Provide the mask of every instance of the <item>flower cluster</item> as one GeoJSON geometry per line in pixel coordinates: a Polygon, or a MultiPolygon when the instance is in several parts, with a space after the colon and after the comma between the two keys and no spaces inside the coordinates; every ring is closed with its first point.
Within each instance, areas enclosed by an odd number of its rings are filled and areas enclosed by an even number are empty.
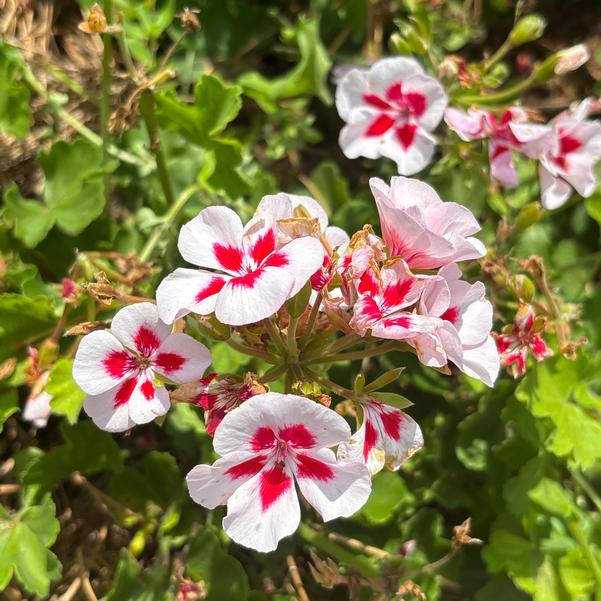
{"type": "Polygon", "coordinates": [[[450,364],[491,386],[499,370],[499,357],[491,335],[492,309],[482,284],[462,281],[457,262],[482,257],[486,248],[473,236],[480,228],[470,211],[454,202],[443,202],[431,187],[414,179],[395,177],[390,186],[375,178],[370,183],[380,217],[382,237],[368,225],[351,237],[339,228],[329,226],[325,210],[312,198],[281,193],[263,198],[251,220],[245,226],[231,209],[220,206],[207,207],[181,229],[178,246],[183,258],[198,268],[178,268],[159,284],[155,303],[143,302],[120,309],[113,319],[110,330],[97,330],[84,337],[75,356],[73,376],[87,395],[83,407],[99,427],[117,433],[165,414],[173,402],[189,402],[204,408],[206,428],[220,457],[213,465],[198,465],[186,477],[192,498],[209,509],[227,503],[224,527],[233,540],[264,552],[275,549],[279,540],[295,531],[301,516],[294,481],[307,502],[326,520],[351,515],[365,503],[371,490],[371,475],[385,467],[395,470],[424,444],[418,423],[374,387],[348,390],[322,376],[324,365],[344,356],[346,348],[364,344],[364,349],[346,354],[353,359],[399,349],[415,353],[423,364],[450,374],[450,364]],[[262,375],[204,374],[211,360],[208,349],[182,330],[184,315],[195,316],[199,331],[226,341],[237,350],[260,358],[274,366],[262,375]],[[350,401],[359,426],[353,435],[345,418],[326,406],[331,400],[320,387],[350,401]],[[286,395],[270,392],[268,382],[285,376],[286,395]],[[292,390],[312,390],[308,397],[291,394],[292,390]]]}

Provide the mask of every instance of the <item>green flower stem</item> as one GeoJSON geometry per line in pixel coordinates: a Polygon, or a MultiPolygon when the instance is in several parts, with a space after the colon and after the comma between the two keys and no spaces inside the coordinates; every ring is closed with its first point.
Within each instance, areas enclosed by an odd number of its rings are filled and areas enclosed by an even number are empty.
{"type": "Polygon", "coordinates": [[[187,202],[199,189],[197,184],[193,184],[184,189],[163,217],[162,222],[154,231],[152,235],[147,242],[140,254],[140,259],[146,261],[149,259],[156,245],[166,232],[172,225],[174,221],[187,202]]]}
{"type": "Polygon", "coordinates": [[[458,96],[454,99],[458,104],[467,107],[474,106],[502,106],[514,100],[524,91],[534,84],[539,83],[536,78],[531,76],[521,82],[501,91],[485,95],[472,95],[458,96]]]}
{"type": "Polygon", "coordinates": [[[276,347],[278,351],[282,356],[286,356],[287,352],[286,346],[282,338],[278,328],[277,329],[273,322],[271,317],[267,319],[263,320],[263,324],[272,341],[276,347]]]}
{"type": "Polygon", "coordinates": [[[365,558],[354,554],[328,538],[326,533],[316,531],[307,525],[301,522],[299,526],[298,533],[306,542],[339,561],[348,565],[355,569],[366,578],[373,578],[379,576],[379,570],[365,558]]]}
{"type": "Polygon", "coordinates": [[[164,155],[162,149],[155,109],[155,99],[151,90],[148,89],[143,91],[140,98],[140,105],[141,113],[149,133],[150,141],[150,148],[155,157],[160,184],[168,206],[172,206],[175,201],[172,186],[164,155]]]}
{"type": "Polygon", "coordinates": [[[483,66],[484,71],[487,72],[497,63],[504,58],[507,53],[512,50],[514,46],[509,37],[503,43],[493,54],[488,60],[484,61],[483,66]]]}
{"type": "Polygon", "coordinates": [[[298,318],[290,316],[290,319],[287,332],[287,346],[288,358],[290,362],[296,362],[298,358],[298,350],[296,338],[296,333],[298,322],[298,318]]]}
{"type": "Polygon", "coordinates": [[[332,354],[358,343],[365,339],[354,332],[351,332],[335,340],[329,345],[324,348],[308,353],[304,358],[304,360],[308,361],[332,354]]]}
{"type": "Polygon", "coordinates": [[[356,395],[354,391],[341,386],[325,377],[321,376],[313,370],[305,366],[304,370],[309,377],[325,388],[346,399],[350,399],[355,398],[356,395]]]}
{"type": "Polygon", "coordinates": [[[331,363],[335,362],[351,360],[357,360],[382,354],[390,351],[401,350],[399,343],[397,341],[377,346],[367,347],[361,350],[351,352],[328,355],[308,360],[309,364],[331,363]]]}
{"type": "Polygon", "coordinates": [[[592,571],[598,586],[601,587],[601,568],[590,546],[586,536],[577,520],[575,519],[570,519],[565,521],[570,532],[579,543],[582,551],[587,560],[592,571]]]}
{"type": "Polygon", "coordinates": [[[289,366],[285,364],[278,364],[280,365],[275,365],[263,374],[259,379],[261,383],[266,383],[271,382],[278,379],[282,374],[287,371],[289,366]]]}
{"type": "Polygon", "coordinates": [[[260,358],[269,363],[273,365],[280,364],[281,358],[266,351],[263,351],[238,342],[231,338],[226,341],[226,342],[230,347],[234,349],[243,354],[245,354],[260,358]]]}
{"type": "MultiPolygon", "coordinates": [[[[51,113],[74,129],[84,138],[98,147],[102,147],[103,143],[102,138],[74,117],[62,107],[52,100],[51,96],[42,84],[28,68],[24,73],[24,80],[34,92],[44,98],[51,113]]],[[[127,151],[122,150],[111,144],[107,146],[108,154],[115,157],[124,162],[141,167],[147,167],[148,161],[127,151]]]]}
{"type": "Polygon", "coordinates": [[[574,480],[584,491],[596,507],[601,514],[601,498],[592,486],[580,472],[576,470],[572,470],[571,474],[574,480]]]}
{"type": "Polygon", "coordinates": [[[313,305],[304,331],[299,343],[299,346],[302,350],[310,340],[319,312],[322,303],[323,297],[321,290],[317,295],[317,296],[313,305]]]}

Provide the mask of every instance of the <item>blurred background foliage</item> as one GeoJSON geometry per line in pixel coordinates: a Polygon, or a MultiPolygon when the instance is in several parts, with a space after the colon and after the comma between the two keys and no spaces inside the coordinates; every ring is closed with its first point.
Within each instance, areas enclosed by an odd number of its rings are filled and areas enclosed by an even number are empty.
{"type": "MultiPolygon", "coordinates": [[[[258,555],[231,544],[219,528],[223,510],[209,512],[193,504],[185,492],[184,475],[193,464],[212,461],[212,447],[198,408],[178,403],[164,421],[113,437],[95,428],[80,412],[83,397],[69,376],[80,322],[106,320],[133,296],[150,296],[163,275],[182,262],[176,248],[178,226],[209,204],[228,204],[247,220],[262,195],[282,190],[313,196],[326,207],[332,223],[352,232],[378,219],[367,183],[371,176],[395,176],[392,162],[344,159],[336,141],[342,124],[333,105],[334,82],[349,65],[365,65],[382,55],[412,53],[432,71],[451,53],[474,65],[498,49],[519,16],[535,10],[549,21],[543,37],[511,52],[473,88],[504,89],[521,80],[546,56],[576,42],[586,42],[594,56],[584,68],[523,92],[520,102],[546,119],[584,96],[601,94],[600,4],[593,1],[433,0],[193,1],[167,0],[117,0],[101,2],[113,31],[100,35],[77,28],[93,5],[86,0],[36,1],[0,0],[0,187],[3,199],[0,227],[0,533],[0,587],[6,599],[36,598],[140,601],[205,598],[211,601],[283,601],[297,598],[286,557],[295,557],[310,599],[391,599],[410,580],[420,589],[403,588],[404,599],[457,600],[493,601],[601,599],[601,396],[601,303],[599,234],[601,191],[585,201],[577,196],[553,214],[538,210],[539,189],[533,164],[519,163],[521,187],[509,192],[490,184],[484,147],[462,143],[442,129],[436,162],[418,177],[432,183],[443,197],[466,205],[480,218],[491,264],[500,263],[512,274],[524,272],[519,260],[540,255],[573,338],[590,341],[568,358],[560,355],[532,367],[520,382],[503,376],[492,391],[462,375],[444,376],[419,365],[410,354],[391,353],[379,365],[373,360],[333,367],[330,377],[348,387],[361,367],[369,380],[385,369],[407,365],[399,384],[390,387],[415,402],[410,412],[424,430],[425,446],[399,473],[379,473],[370,502],[355,517],[315,530],[309,511],[299,534],[285,540],[273,555],[258,555]],[[21,418],[24,400],[43,389],[52,396],[53,417],[39,430],[21,418]],[[457,545],[452,528],[468,519],[481,545],[457,545]],[[66,295],[63,277],[77,283],[75,303],[66,295]]],[[[257,368],[256,361],[213,340],[213,369],[225,372],[257,368]]],[[[498,330],[513,319],[515,302],[489,269],[485,271],[495,301],[498,330]]],[[[458,91],[457,76],[438,73],[452,93],[458,91]]],[[[477,264],[469,276],[482,277],[477,264]]]]}

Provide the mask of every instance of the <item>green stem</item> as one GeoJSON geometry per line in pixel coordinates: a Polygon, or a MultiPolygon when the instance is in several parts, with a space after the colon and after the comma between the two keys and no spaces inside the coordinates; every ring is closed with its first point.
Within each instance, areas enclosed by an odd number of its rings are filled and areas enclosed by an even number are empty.
{"type": "Polygon", "coordinates": [[[153,93],[149,90],[145,90],[141,95],[140,100],[140,105],[141,113],[149,133],[150,141],[150,148],[155,157],[160,184],[168,206],[171,206],[174,202],[174,196],[170,178],[160,140],[158,125],[155,110],[155,101],[153,93]]]}
{"type": "MultiPolygon", "coordinates": [[[[110,143],[109,120],[111,108],[111,68],[112,44],[112,36],[107,33],[102,34],[103,46],[102,75],[100,106],[100,118],[102,146],[102,155],[103,163],[107,161],[109,155],[108,150],[110,143]]],[[[103,182],[105,202],[104,211],[106,216],[110,217],[110,176],[108,172],[103,175],[103,182]]],[[[112,0],[105,0],[104,5],[105,15],[109,26],[112,22],[112,0]]]]}
{"type": "Polygon", "coordinates": [[[401,350],[398,342],[392,342],[378,346],[368,347],[362,350],[344,353],[341,353],[315,358],[308,361],[309,364],[320,363],[330,363],[351,360],[357,360],[382,354],[390,351],[401,350]]]}
{"type": "Polygon", "coordinates": [[[166,214],[163,217],[162,223],[157,227],[140,253],[140,260],[147,261],[150,257],[156,245],[163,236],[166,231],[170,228],[180,211],[193,194],[198,191],[198,184],[192,184],[184,190],[170,207],[166,214]]]}
{"type": "Polygon", "coordinates": [[[138,78],[137,72],[131,56],[127,42],[125,38],[124,32],[122,29],[116,34],[117,42],[119,47],[119,51],[127,71],[130,76],[134,82],[137,82],[138,78]]]}
{"type": "Polygon", "coordinates": [[[484,71],[487,72],[498,62],[503,59],[506,54],[513,48],[513,44],[508,37],[503,44],[497,49],[489,59],[484,62],[483,67],[484,71]]]}
{"type": "Polygon", "coordinates": [[[278,364],[280,362],[280,358],[272,354],[265,351],[248,346],[238,342],[230,338],[226,342],[230,347],[234,349],[243,354],[251,355],[252,356],[263,359],[265,361],[274,365],[278,364]]]}
{"type": "Polygon", "coordinates": [[[601,568],[588,542],[587,538],[576,519],[570,519],[566,521],[569,530],[580,545],[581,549],[587,560],[599,587],[601,585],[601,568]]]}
{"type": "Polygon", "coordinates": [[[356,555],[329,539],[325,533],[318,532],[305,524],[301,522],[298,529],[298,534],[308,543],[316,547],[329,556],[333,557],[338,561],[347,564],[355,569],[366,578],[373,578],[379,576],[379,570],[364,558],[356,555]]]}
{"type": "Polygon", "coordinates": [[[356,396],[355,392],[339,385],[325,377],[321,376],[311,369],[305,366],[304,370],[311,379],[318,383],[325,388],[346,399],[351,399],[356,396]]]}
{"type": "Polygon", "coordinates": [[[298,350],[296,338],[296,333],[298,322],[298,318],[290,316],[290,319],[287,332],[287,345],[288,357],[291,362],[295,362],[298,358],[298,350]]]}
{"type": "Polygon", "coordinates": [[[582,488],[596,507],[601,514],[601,498],[592,486],[580,472],[576,470],[572,470],[571,474],[576,483],[582,488]]]}
{"type": "Polygon", "coordinates": [[[287,353],[286,347],[279,331],[274,324],[271,318],[263,319],[263,324],[267,332],[278,351],[284,357],[287,353]]]}
{"type": "Polygon", "coordinates": [[[309,341],[317,319],[323,298],[321,290],[317,295],[317,296],[313,305],[306,325],[305,330],[300,340],[299,345],[300,348],[303,349],[309,341]]]}
{"type": "Polygon", "coordinates": [[[525,90],[535,83],[539,83],[536,78],[531,76],[521,82],[501,91],[495,93],[484,95],[473,95],[457,96],[455,100],[457,104],[468,107],[474,105],[479,106],[502,105],[514,100],[525,90]]]}
{"type": "Polygon", "coordinates": [[[288,365],[284,364],[278,364],[280,365],[275,365],[262,375],[259,379],[260,382],[265,383],[271,382],[277,379],[288,369],[288,365]]]}

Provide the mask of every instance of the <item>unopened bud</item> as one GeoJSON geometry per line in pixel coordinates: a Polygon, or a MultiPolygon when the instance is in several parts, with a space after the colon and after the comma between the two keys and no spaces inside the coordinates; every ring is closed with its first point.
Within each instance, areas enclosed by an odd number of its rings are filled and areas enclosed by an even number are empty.
{"type": "Polygon", "coordinates": [[[530,302],[534,296],[535,290],[533,282],[526,275],[516,275],[511,278],[508,284],[508,290],[516,299],[530,302]]]}
{"type": "Polygon", "coordinates": [[[590,53],[585,44],[580,44],[558,52],[559,59],[554,67],[555,74],[560,75],[576,70],[587,62],[590,58],[590,53]]]}
{"type": "Polygon", "coordinates": [[[535,14],[531,14],[520,19],[509,34],[509,40],[514,46],[518,46],[539,39],[543,34],[546,27],[546,21],[541,15],[535,14]]]}
{"type": "Polygon", "coordinates": [[[523,206],[519,213],[515,223],[515,226],[518,231],[522,231],[539,222],[543,214],[543,210],[539,202],[532,202],[523,206]]]}

